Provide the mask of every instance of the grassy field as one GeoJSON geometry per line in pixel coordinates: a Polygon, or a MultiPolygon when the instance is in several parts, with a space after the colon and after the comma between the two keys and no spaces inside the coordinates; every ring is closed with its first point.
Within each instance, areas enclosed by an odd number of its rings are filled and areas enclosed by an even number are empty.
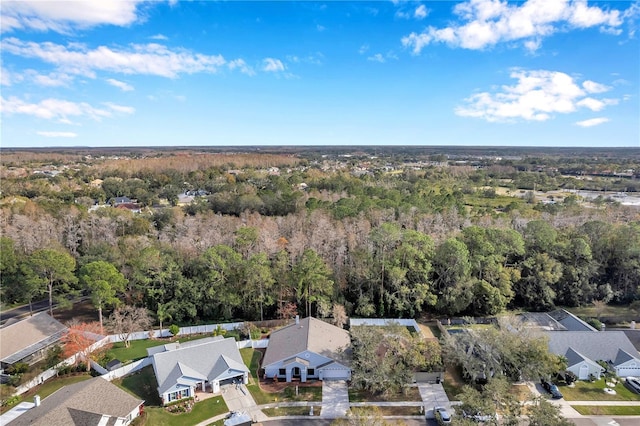
{"type": "Polygon", "coordinates": [[[621,380],[613,389],[617,392],[614,396],[604,392],[604,388],[606,387],[605,380],[602,379],[594,382],[581,381],[575,382],[575,387],[561,386],[559,388],[566,401],[640,401],[640,395],[634,393],[627,389],[621,380]]]}
{"type": "Polygon", "coordinates": [[[607,305],[601,309],[591,305],[568,308],[566,309],[578,316],[605,319],[610,318],[616,320],[616,322],[629,322],[633,320],[638,320],[639,315],[638,311],[633,309],[628,306],[623,306],[607,305]]]}
{"type": "Polygon", "coordinates": [[[571,406],[582,415],[634,415],[636,416],[640,415],[640,406],[593,406],[575,405],[571,406]]]}
{"type": "Polygon", "coordinates": [[[145,421],[141,424],[149,426],[175,426],[192,425],[197,424],[205,420],[228,412],[228,408],[221,396],[204,400],[195,404],[192,411],[189,413],[174,414],[167,412],[164,408],[158,407],[151,407],[145,408],[145,421]]]}
{"type": "Polygon", "coordinates": [[[145,406],[161,406],[161,401],[157,391],[157,385],[153,367],[150,365],[121,379],[117,379],[113,381],[114,384],[145,401],[145,406]]]}

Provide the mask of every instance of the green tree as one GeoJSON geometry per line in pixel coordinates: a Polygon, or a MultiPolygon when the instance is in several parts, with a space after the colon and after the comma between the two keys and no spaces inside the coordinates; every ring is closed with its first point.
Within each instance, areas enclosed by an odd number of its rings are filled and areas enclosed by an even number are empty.
{"type": "Polygon", "coordinates": [[[244,275],[243,297],[246,305],[259,307],[259,317],[262,322],[264,319],[264,306],[270,307],[274,304],[272,289],[275,281],[272,275],[269,261],[265,253],[259,253],[253,255],[245,262],[244,275]]]}
{"type": "Polygon", "coordinates": [[[385,292],[385,282],[386,270],[388,267],[388,260],[390,253],[397,245],[401,238],[401,233],[398,225],[390,223],[383,223],[378,227],[373,229],[369,236],[374,245],[374,257],[377,261],[380,270],[379,277],[379,307],[378,312],[380,316],[384,316],[386,309],[385,292]]]}
{"type": "Polygon", "coordinates": [[[557,405],[553,404],[541,397],[537,397],[531,406],[528,407],[528,426],[570,426],[574,424],[570,421],[561,415],[560,409],[557,405]]]}
{"type": "Polygon", "coordinates": [[[127,281],[114,265],[105,261],[95,261],[84,265],[79,271],[80,281],[89,293],[93,304],[98,309],[100,330],[103,335],[103,308],[119,304],[121,301],[118,296],[124,292],[127,281]]]}
{"type": "Polygon", "coordinates": [[[471,269],[469,261],[469,251],[464,243],[456,239],[448,239],[438,246],[435,252],[433,262],[433,281],[438,297],[436,307],[439,311],[453,315],[463,311],[468,307],[471,302],[473,294],[470,273],[471,269]]]}
{"type": "Polygon", "coordinates": [[[29,286],[35,289],[40,288],[45,288],[49,296],[49,313],[53,317],[53,309],[54,293],[56,294],[58,303],[64,306],[70,303],[67,297],[75,292],[71,286],[77,283],[77,279],[74,274],[76,263],[75,259],[69,254],[63,251],[52,249],[41,249],[32,253],[27,260],[24,271],[26,275],[26,280],[29,286]]]}
{"type": "Polygon", "coordinates": [[[312,315],[312,304],[322,299],[331,300],[333,293],[333,282],[330,278],[330,270],[322,258],[312,249],[306,249],[300,259],[293,267],[293,275],[296,286],[296,293],[298,300],[305,303],[307,316],[312,315]]]}

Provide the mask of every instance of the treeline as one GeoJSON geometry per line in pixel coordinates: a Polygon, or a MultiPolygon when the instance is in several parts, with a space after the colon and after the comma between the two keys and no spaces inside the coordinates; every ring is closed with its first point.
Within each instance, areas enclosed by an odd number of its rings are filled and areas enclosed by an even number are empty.
{"type": "MultiPolygon", "coordinates": [[[[76,293],[94,294],[94,289],[79,271],[97,260],[107,262],[127,280],[115,297],[122,302],[148,308],[162,319],[185,323],[236,318],[255,319],[289,316],[294,310],[303,315],[329,316],[335,305],[343,305],[350,316],[416,317],[427,312],[444,315],[492,315],[510,307],[544,311],[557,305],[574,306],[596,302],[629,303],[640,298],[640,223],[628,220],[628,210],[614,207],[586,212],[573,210],[551,216],[530,210],[528,219],[516,211],[510,216],[469,217],[453,202],[433,212],[376,207],[353,214],[337,215],[330,209],[300,209],[285,215],[266,215],[245,211],[237,216],[216,214],[211,210],[187,214],[180,208],[166,208],[149,216],[132,214],[109,208],[100,213],[89,213],[82,208],[68,207],[48,213],[50,206],[28,201],[3,206],[1,213],[2,240],[0,271],[3,303],[27,302],[48,295],[63,300],[76,293]]],[[[341,187],[334,187],[326,196],[327,200],[341,187]]]]}

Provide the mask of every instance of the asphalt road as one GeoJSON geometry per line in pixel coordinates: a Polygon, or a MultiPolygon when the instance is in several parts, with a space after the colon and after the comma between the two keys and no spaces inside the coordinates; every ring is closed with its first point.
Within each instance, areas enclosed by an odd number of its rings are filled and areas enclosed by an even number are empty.
{"type": "MultiPolygon", "coordinates": [[[[23,306],[1,312],[0,313],[0,322],[4,322],[10,319],[17,317],[28,315],[30,312],[29,304],[23,306]]],[[[32,304],[32,308],[34,313],[48,309],[49,305],[48,298],[40,301],[34,302],[32,304]]]]}

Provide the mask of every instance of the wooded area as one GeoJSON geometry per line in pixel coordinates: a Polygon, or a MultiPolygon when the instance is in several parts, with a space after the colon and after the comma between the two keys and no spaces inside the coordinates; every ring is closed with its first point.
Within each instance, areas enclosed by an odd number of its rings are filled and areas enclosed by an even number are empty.
{"type": "Polygon", "coordinates": [[[161,322],[192,323],[238,318],[256,320],[302,314],[329,318],[335,306],[343,306],[348,316],[417,317],[421,315],[493,315],[508,309],[546,310],[558,306],[576,306],[599,302],[629,304],[640,298],[640,208],[624,206],[608,196],[590,203],[570,192],[557,199],[540,200],[532,190],[592,189],[599,184],[615,191],[634,191],[639,181],[624,170],[640,170],[637,159],[627,157],[596,162],[570,158],[489,159],[459,163],[430,155],[423,158],[401,152],[388,157],[368,155],[320,157],[316,152],[276,154],[180,153],[162,152],[153,157],[119,158],[40,153],[3,155],[0,209],[2,304],[25,303],[46,297],[63,302],[78,294],[88,294],[101,312],[122,303],[148,308],[161,322]],[[596,176],[587,180],[561,173],[561,167],[583,173],[620,173],[614,177],[596,176]],[[140,213],[112,206],[114,197],[131,197],[140,213]],[[179,194],[196,193],[189,203],[179,203],[179,194]]]}

